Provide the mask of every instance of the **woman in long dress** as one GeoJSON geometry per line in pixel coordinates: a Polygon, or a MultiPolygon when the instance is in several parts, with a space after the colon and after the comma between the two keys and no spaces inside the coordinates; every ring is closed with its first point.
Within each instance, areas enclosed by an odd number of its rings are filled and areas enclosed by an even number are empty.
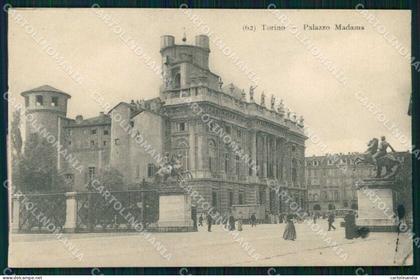
{"type": "Polygon", "coordinates": [[[283,234],[283,239],[287,240],[291,240],[293,241],[297,238],[296,233],[295,227],[293,221],[293,215],[291,214],[288,215],[287,216],[287,224],[285,230],[283,234]]]}

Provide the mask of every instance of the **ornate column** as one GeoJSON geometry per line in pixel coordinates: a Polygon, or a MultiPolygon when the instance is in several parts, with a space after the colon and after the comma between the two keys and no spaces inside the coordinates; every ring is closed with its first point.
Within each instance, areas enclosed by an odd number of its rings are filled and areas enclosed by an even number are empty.
{"type": "Polygon", "coordinates": [[[277,144],[278,140],[278,137],[274,137],[274,149],[272,153],[273,155],[273,177],[276,179],[278,179],[277,166],[278,157],[277,153],[278,148],[277,144]]]}
{"type": "Polygon", "coordinates": [[[263,149],[262,168],[263,169],[262,172],[263,178],[266,178],[267,176],[267,166],[268,156],[267,141],[267,137],[264,133],[263,138],[263,149]]]}
{"type": "Polygon", "coordinates": [[[256,134],[257,136],[256,130],[252,129],[251,131],[250,129],[250,136],[251,154],[251,163],[252,177],[256,177],[257,173],[256,167],[257,153],[257,145],[256,134]]]}

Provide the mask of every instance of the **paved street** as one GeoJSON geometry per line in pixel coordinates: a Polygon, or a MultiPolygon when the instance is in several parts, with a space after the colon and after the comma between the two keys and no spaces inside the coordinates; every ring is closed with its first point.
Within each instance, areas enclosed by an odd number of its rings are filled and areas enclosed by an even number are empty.
{"type": "MultiPolygon", "coordinates": [[[[91,267],[136,266],[179,266],[183,267],[196,266],[298,266],[321,265],[338,266],[349,265],[353,266],[386,265],[393,265],[395,249],[396,233],[372,233],[365,239],[345,240],[344,235],[344,229],[340,227],[338,219],[335,224],[338,230],[327,233],[332,242],[337,242],[343,253],[348,255],[347,260],[343,261],[332,248],[334,245],[323,240],[327,239],[313,232],[307,224],[296,224],[297,241],[286,241],[281,238],[286,224],[258,225],[255,229],[246,224],[236,240],[219,226],[213,226],[213,231],[209,233],[204,226],[198,232],[186,233],[153,233],[153,237],[164,245],[172,256],[169,260],[164,259],[152,245],[143,237],[137,233],[81,234],[65,234],[74,247],[78,248],[83,255],[82,261],[77,260],[54,235],[36,234],[28,235],[16,234],[11,237],[10,254],[10,267],[35,266],[50,267],[54,265],[72,267],[86,266],[91,267]],[[262,255],[256,262],[238,241],[242,238],[249,243],[255,254],[262,255]]],[[[401,235],[400,244],[396,259],[396,265],[412,264],[412,257],[409,253],[411,244],[407,236],[401,235]]],[[[327,230],[327,223],[323,220],[318,221],[323,229],[327,230]]]]}

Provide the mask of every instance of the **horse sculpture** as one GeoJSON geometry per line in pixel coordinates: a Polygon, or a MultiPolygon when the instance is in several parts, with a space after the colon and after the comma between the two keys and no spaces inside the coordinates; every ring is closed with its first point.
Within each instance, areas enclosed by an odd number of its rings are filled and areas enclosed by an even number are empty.
{"type": "Polygon", "coordinates": [[[186,170],[183,170],[183,169],[180,156],[178,154],[177,159],[173,159],[169,162],[168,162],[161,166],[161,168],[156,172],[154,176],[155,182],[159,183],[162,182],[166,182],[168,178],[173,177],[175,177],[177,181],[187,180],[192,179],[192,175],[190,171],[186,170]]]}
{"type": "Polygon", "coordinates": [[[369,141],[367,150],[362,156],[355,159],[355,167],[360,164],[365,164],[376,165],[376,178],[380,178],[387,179],[393,178],[397,173],[401,167],[401,163],[391,154],[386,154],[383,156],[376,158],[376,164],[373,156],[377,153],[378,147],[378,138],[374,138],[369,141]],[[385,166],[385,173],[386,174],[382,175],[382,171],[385,166]]]}

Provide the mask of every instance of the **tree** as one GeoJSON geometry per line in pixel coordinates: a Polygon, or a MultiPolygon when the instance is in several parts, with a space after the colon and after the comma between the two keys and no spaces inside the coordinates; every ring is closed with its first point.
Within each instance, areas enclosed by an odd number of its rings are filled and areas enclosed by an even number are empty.
{"type": "Polygon", "coordinates": [[[24,192],[38,193],[53,192],[59,192],[64,191],[65,185],[63,178],[58,174],[57,167],[57,157],[56,150],[52,145],[42,138],[36,133],[29,135],[29,136],[25,146],[24,152],[19,161],[18,167],[19,177],[19,182],[17,185],[18,189],[24,192]]]}
{"type": "Polygon", "coordinates": [[[16,156],[17,160],[21,157],[22,147],[23,144],[22,139],[20,127],[21,123],[21,112],[22,111],[18,110],[13,113],[13,117],[11,123],[11,132],[10,137],[11,135],[12,151],[12,155],[16,156]]]}
{"type": "Polygon", "coordinates": [[[101,173],[98,177],[99,182],[108,190],[113,191],[122,190],[124,185],[124,183],[123,176],[119,170],[113,167],[107,166],[109,167],[104,168],[101,173]]]}
{"type": "Polygon", "coordinates": [[[11,168],[12,186],[16,186],[20,184],[19,163],[22,156],[22,148],[23,144],[22,139],[20,127],[21,125],[21,112],[22,111],[18,110],[13,113],[10,129],[11,156],[11,168]]]}

